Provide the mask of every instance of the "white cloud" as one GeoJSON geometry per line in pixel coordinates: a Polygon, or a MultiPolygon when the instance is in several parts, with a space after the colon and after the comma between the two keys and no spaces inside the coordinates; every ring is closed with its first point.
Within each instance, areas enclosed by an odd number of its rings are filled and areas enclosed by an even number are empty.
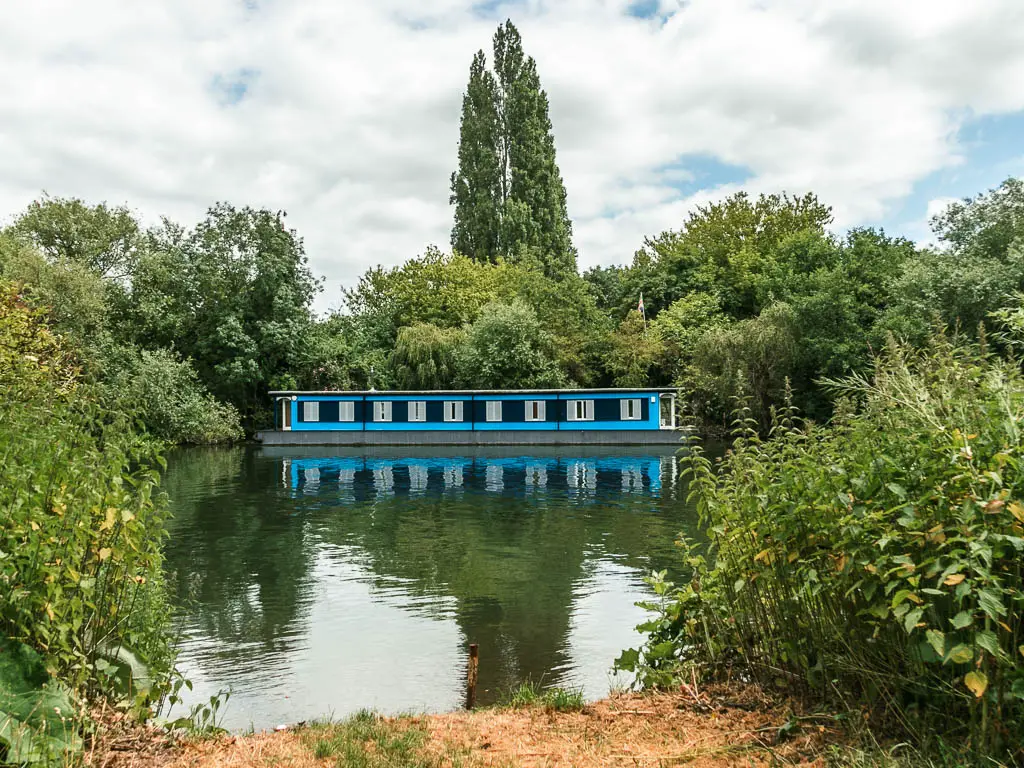
{"type": "Polygon", "coordinates": [[[333,0],[151,0],[141,4],[116,0],[9,0],[0,6],[0,70],[8,74],[0,107],[0,211],[14,214],[45,189],[51,193],[130,203],[152,222],[160,213],[191,223],[216,199],[289,210],[289,222],[302,233],[315,271],[329,277],[321,308],[338,303],[338,283],[351,284],[369,264],[396,264],[433,244],[446,245],[451,221],[447,183],[455,162],[460,101],[472,53],[489,45],[496,22],[507,13],[517,22],[551,99],[556,140],[582,265],[627,261],[646,236],[680,224],[690,205],[728,193],[733,187],[694,189],[685,167],[666,168],[685,156],[704,155],[751,170],[748,191],[814,191],[835,208],[838,227],[880,218],[928,174],[963,161],[955,135],[962,119],[1024,110],[1024,4],[1016,0],[833,0],[825,4],[812,0],[662,0],[667,19],[632,19],[626,0],[532,0],[501,6],[485,19],[468,0],[341,2],[333,0]],[[241,102],[225,105],[232,83],[247,71],[241,102]]]}

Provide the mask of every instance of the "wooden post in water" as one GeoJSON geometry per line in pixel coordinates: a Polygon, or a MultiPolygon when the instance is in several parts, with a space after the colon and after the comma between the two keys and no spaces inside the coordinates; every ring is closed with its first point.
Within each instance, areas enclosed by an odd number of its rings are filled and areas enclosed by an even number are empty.
{"type": "Polygon", "coordinates": [[[473,709],[475,705],[479,663],[478,650],[478,645],[472,642],[469,646],[469,660],[467,674],[466,705],[467,710],[473,709]]]}

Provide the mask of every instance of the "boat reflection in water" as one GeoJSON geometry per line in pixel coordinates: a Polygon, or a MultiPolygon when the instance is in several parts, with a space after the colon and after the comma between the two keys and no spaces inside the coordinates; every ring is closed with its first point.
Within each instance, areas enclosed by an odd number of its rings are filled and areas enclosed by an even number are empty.
{"type": "Polygon", "coordinates": [[[360,503],[384,496],[456,493],[468,489],[511,496],[544,493],[564,495],[568,498],[596,499],[598,489],[659,495],[664,481],[673,487],[677,476],[677,463],[673,456],[640,455],[583,457],[530,455],[505,457],[483,456],[456,456],[445,458],[321,457],[282,458],[282,480],[296,496],[321,496],[328,490],[335,491],[324,501],[360,503]]]}

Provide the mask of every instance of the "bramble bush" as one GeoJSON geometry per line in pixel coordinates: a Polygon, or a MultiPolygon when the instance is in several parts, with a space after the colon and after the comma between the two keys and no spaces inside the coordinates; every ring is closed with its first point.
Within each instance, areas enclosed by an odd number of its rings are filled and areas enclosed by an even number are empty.
{"type": "Polygon", "coordinates": [[[790,409],[777,414],[770,436],[761,440],[748,420],[739,419],[737,438],[717,468],[696,445],[686,460],[693,496],[709,539],[706,550],[686,546],[693,577],[679,588],[656,575],[652,580],[660,600],[647,605],[656,615],[639,629],[649,635],[643,647],[624,652],[618,666],[638,671],[643,685],[667,685],[693,666],[710,676],[730,670],[769,683],[783,682],[853,709],[863,708],[878,722],[926,743],[935,729],[967,753],[1019,761],[1024,755],[1024,477],[1024,380],[1018,363],[995,356],[980,345],[937,334],[922,351],[893,342],[876,361],[873,376],[826,383],[840,400],[836,415],[828,427],[798,422],[790,409]]]}

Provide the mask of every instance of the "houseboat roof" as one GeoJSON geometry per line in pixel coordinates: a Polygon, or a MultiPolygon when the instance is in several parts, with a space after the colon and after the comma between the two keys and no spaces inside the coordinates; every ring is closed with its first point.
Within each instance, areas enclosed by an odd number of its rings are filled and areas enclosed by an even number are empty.
{"type": "Polygon", "coordinates": [[[552,388],[546,389],[513,389],[497,390],[477,389],[397,390],[275,390],[267,393],[272,396],[297,395],[393,395],[397,396],[420,395],[433,395],[452,394],[459,395],[546,394],[581,394],[659,392],[677,392],[679,388],[669,387],[636,387],[634,388],[599,388],[563,389],[552,388]]]}

